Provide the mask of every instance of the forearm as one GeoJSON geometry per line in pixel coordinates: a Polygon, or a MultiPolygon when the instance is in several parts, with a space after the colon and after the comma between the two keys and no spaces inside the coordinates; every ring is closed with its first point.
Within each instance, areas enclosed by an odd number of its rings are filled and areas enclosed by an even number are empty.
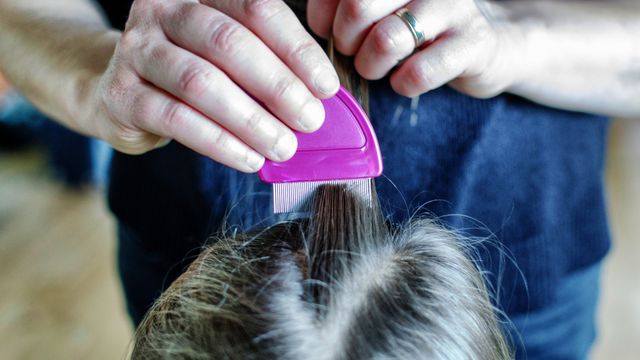
{"type": "Polygon", "coordinates": [[[42,0],[35,2],[18,2],[11,0],[0,0],[0,69],[14,86],[33,102],[39,109],[73,129],[94,136],[95,127],[85,123],[89,117],[84,116],[92,84],[105,70],[113,52],[119,35],[109,30],[105,21],[91,1],[81,0],[42,0]]]}
{"type": "Polygon", "coordinates": [[[496,5],[516,34],[513,41],[517,42],[517,57],[512,58],[512,65],[515,69],[515,81],[508,91],[540,103],[558,108],[624,117],[640,117],[640,3],[619,1],[578,1],[504,1],[496,5]]]}

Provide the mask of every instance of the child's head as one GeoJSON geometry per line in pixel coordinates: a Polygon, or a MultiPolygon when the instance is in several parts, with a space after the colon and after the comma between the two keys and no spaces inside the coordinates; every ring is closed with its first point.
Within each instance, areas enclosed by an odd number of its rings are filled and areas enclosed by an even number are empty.
{"type": "Polygon", "coordinates": [[[171,285],[149,312],[137,332],[132,357],[136,359],[433,359],[506,359],[510,356],[480,273],[465,254],[458,237],[429,220],[417,220],[391,231],[383,220],[377,205],[370,207],[342,187],[325,187],[317,193],[311,219],[281,224],[252,235],[238,235],[221,239],[205,249],[184,274],[171,285]]]}

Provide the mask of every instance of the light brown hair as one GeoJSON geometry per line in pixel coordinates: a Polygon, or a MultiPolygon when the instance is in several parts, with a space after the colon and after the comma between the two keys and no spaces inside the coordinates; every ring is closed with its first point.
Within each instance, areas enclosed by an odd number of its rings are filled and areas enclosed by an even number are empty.
{"type": "Polygon", "coordinates": [[[462,238],[427,219],[416,220],[392,230],[383,220],[377,205],[370,207],[344,187],[330,186],[318,190],[311,219],[279,224],[256,234],[221,238],[205,248],[185,273],[174,282],[151,309],[136,332],[132,359],[420,359],[509,359],[510,355],[480,273],[466,255],[462,238]]]}

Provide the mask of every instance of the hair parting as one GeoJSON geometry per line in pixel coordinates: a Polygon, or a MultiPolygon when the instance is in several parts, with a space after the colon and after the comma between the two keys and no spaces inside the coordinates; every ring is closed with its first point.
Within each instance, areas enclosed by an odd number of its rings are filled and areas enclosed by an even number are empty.
{"type": "Polygon", "coordinates": [[[219,239],[205,249],[184,274],[165,292],[147,315],[137,332],[132,355],[132,359],[262,359],[266,358],[323,360],[346,359],[509,359],[510,355],[481,275],[466,255],[457,235],[428,219],[415,220],[396,229],[389,229],[376,203],[373,208],[342,186],[328,186],[318,189],[311,218],[301,221],[282,223],[255,234],[219,239]]]}

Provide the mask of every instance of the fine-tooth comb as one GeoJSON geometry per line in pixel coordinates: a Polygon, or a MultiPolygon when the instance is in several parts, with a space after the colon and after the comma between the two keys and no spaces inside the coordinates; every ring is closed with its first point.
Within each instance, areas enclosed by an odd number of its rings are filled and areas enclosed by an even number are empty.
{"type": "Polygon", "coordinates": [[[317,188],[326,184],[338,184],[343,185],[370,203],[372,199],[372,179],[381,175],[383,167],[381,154],[377,138],[365,112],[353,96],[346,89],[341,88],[336,96],[322,101],[326,112],[325,122],[319,130],[310,134],[295,132],[298,142],[298,151],[289,161],[279,163],[267,160],[259,173],[260,178],[265,182],[273,184],[273,209],[275,213],[306,211],[309,201],[317,188]]]}

